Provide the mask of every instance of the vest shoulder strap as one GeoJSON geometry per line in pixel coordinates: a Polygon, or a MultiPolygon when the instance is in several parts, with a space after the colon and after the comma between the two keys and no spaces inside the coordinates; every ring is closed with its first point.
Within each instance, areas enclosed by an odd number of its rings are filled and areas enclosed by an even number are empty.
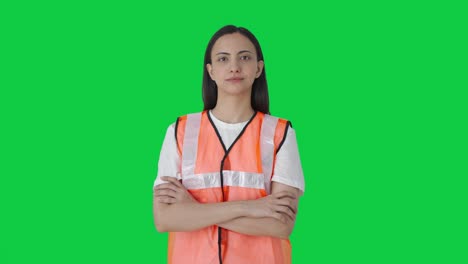
{"type": "Polygon", "coordinates": [[[175,134],[177,144],[177,148],[182,158],[181,163],[182,175],[194,174],[195,168],[195,163],[197,155],[197,144],[200,128],[202,112],[198,113],[188,114],[177,119],[175,134]]]}

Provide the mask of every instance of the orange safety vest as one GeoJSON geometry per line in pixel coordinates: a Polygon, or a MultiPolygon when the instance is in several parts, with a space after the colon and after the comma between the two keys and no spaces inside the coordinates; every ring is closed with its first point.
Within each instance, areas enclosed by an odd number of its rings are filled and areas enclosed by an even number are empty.
{"type": "MultiPolygon", "coordinates": [[[[284,141],[289,125],[289,121],[258,112],[253,115],[229,149],[225,147],[207,110],[200,113],[190,114],[177,118],[175,131],[178,150],[181,155],[181,175],[183,184],[195,199],[201,203],[214,203],[227,201],[250,200],[261,198],[270,194],[271,181],[276,153],[284,141]]],[[[215,226],[210,226],[200,230],[189,232],[169,232],[168,263],[181,264],[208,264],[221,263],[225,264],[250,263],[280,264],[291,263],[291,246],[289,240],[265,236],[251,236],[238,233],[215,226]]]]}

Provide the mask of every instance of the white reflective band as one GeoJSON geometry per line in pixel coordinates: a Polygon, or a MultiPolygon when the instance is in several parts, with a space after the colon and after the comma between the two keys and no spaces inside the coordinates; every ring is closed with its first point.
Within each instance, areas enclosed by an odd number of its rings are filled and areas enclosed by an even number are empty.
{"type": "Polygon", "coordinates": [[[278,122],[278,118],[265,114],[264,119],[262,125],[260,138],[261,142],[261,150],[262,166],[264,178],[264,183],[267,194],[271,194],[270,185],[270,181],[272,174],[273,167],[274,147],[274,139],[276,128],[278,122]]]}
{"type": "Polygon", "coordinates": [[[198,144],[198,140],[200,128],[201,118],[201,113],[191,114],[187,115],[184,138],[182,156],[182,165],[181,163],[182,179],[184,175],[193,175],[195,171],[195,167],[197,158],[198,144]]]}
{"type": "MultiPolygon", "coordinates": [[[[260,189],[264,189],[264,174],[246,172],[234,171],[223,171],[223,185],[225,186],[240,187],[260,189]]],[[[219,171],[214,173],[208,173],[192,175],[186,175],[182,177],[182,182],[184,186],[188,189],[200,189],[220,187],[221,186],[220,175],[219,171]]]]}

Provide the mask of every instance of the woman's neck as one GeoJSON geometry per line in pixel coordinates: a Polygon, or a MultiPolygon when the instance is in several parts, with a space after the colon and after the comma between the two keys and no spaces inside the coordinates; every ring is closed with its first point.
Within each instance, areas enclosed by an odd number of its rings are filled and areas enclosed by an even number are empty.
{"type": "Polygon", "coordinates": [[[238,123],[248,121],[253,115],[254,111],[251,105],[250,94],[249,97],[244,97],[240,98],[236,96],[228,96],[218,97],[216,106],[212,110],[212,114],[218,119],[224,122],[229,123],[238,123]]]}

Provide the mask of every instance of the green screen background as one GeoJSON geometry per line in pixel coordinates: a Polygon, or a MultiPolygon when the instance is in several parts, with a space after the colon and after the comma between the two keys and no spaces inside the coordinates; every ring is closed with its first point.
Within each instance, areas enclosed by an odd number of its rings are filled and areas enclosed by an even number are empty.
{"type": "Polygon", "coordinates": [[[272,114],[291,120],[296,131],[307,189],[301,200],[296,225],[291,238],[294,263],[467,263],[467,121],[466,6],[450,1],[371,1],[367,2],[225,1],[184,2],[130,1],[37,1],[0,4],[1,71],[0,75],[2,216],[0,263],[165,263],[167,235],[156,233],[152,217],[152,185],[156,175],[160,148],[167,128],[179,115],[202,110],[201,83],[204,50],[211,35],[223,25],[232,24],[248,28],[258,37],[264,51],[272,114]]]}

